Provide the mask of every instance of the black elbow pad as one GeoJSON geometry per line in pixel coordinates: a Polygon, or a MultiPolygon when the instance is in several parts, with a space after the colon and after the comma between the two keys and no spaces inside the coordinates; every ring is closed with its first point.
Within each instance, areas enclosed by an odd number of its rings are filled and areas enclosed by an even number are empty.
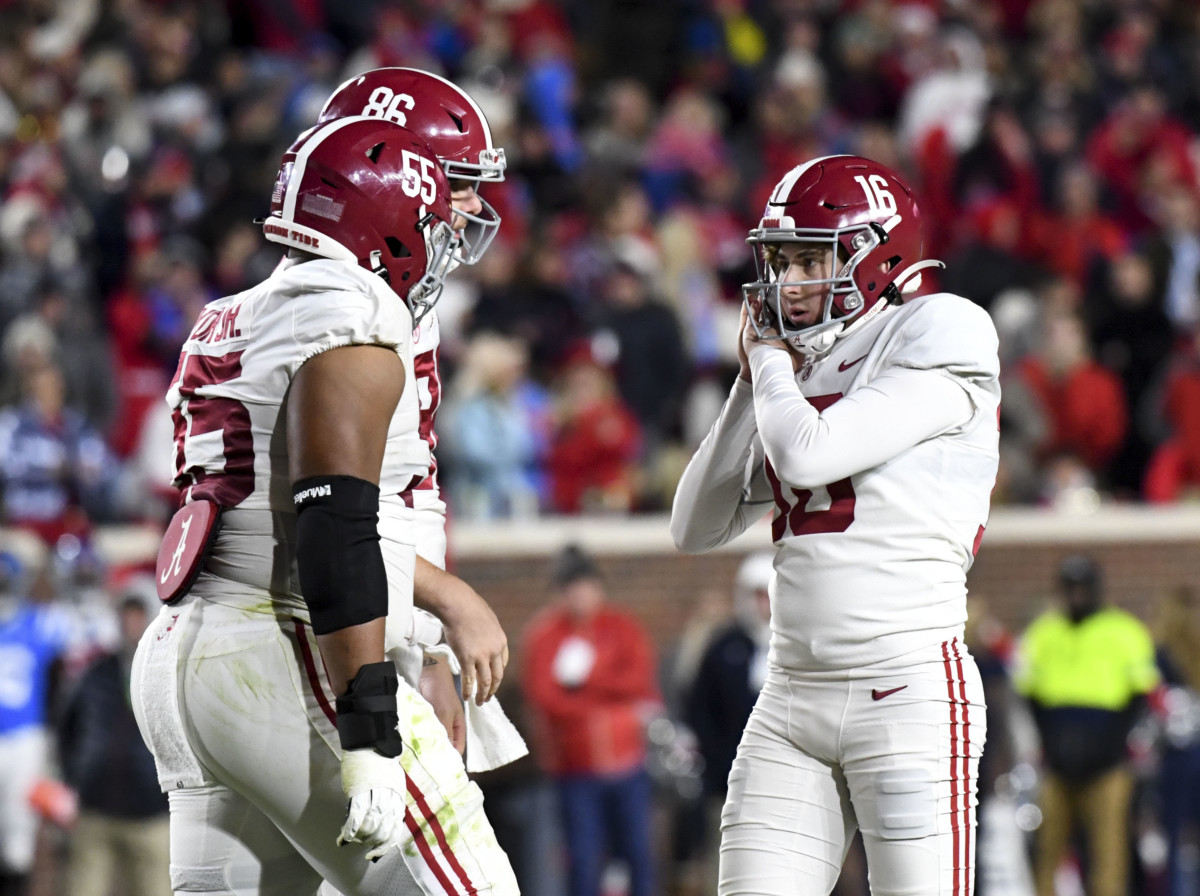
{"type": "Polygon", "coordinates": [[[388,586],[378,532],[379,487],[352,476],[319,476],[302,479],[293,484],[293,497],[297,514],[297,563],[302,594],[309,609],[314,633],[321,635],[386,616],[388,607],[388,586]]]}

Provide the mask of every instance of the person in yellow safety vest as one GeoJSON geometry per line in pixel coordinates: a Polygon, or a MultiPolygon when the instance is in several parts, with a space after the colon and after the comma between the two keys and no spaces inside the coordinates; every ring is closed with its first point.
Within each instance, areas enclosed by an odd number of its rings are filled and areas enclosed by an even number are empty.
{"type": "Polygon", "coordinates": [[[1127,752],[1127,737],[1146,706],[1146,697],[1159,683],[1152,637],[1146,626],[1129,612],[1103,604],[1100,569],[1091,557],[1071,554],[1060,563],[1058,581],[1063,608],[1049,610],[1034,620],[1022,636],[1014,678],[1015,689],[1029,701],[1041,740],[1044,764],[1040,803],[1043,818],[1036,841],[1035,874],[1037,896],[1055,896],[1055,871],[1067,850],[1076,824],[1083,826],[1087,844],[1089,896],[1124,896],[1128,891],[1129,862],[1128,829],[1134,779],[1127,752]]]}

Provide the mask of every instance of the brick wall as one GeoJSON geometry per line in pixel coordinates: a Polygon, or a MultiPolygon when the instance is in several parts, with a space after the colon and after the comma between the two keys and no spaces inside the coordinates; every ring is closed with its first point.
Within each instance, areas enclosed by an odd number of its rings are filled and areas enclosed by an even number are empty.
{"type": "MultiPolygon", "coordinates": [[[[1051,599],[1058,562],[1069,553],[1083,550],[1094,556],[1104,569],[1104,588],[1109,600],[1150,621],[1157,596],[1165,589],[1187,581],[1200,588],[1200,540],[1126,541],[1070,541],[1043,543],[1008,542],[984,545],[968,578],[969,593],[986,597],[991,612],[1016,633],[1051,599]]],[[[661,651],[667,651],[678,636],[696,598],[707,588],[731,594],[734,575],[745,552],[730,551],[690,557],[671,550],[633,555],[607,553],[597,548],[594,553],[607,578],[611,600],[628,607],[646,623],[661,651]]],[[[524,624],[549,598],[546,586],[548,559],[544,554],[513,557],[468,557],[457,562],[456,571],[493,604],[515,649],[524,624]]]]}
{"type": "MultiPolygon", "coordinates": [[[[713,554],[682,556],[671,544],[666,518],[549,518],[517,522],[451,525],[454,569],[494,605],[515,649],[526,621],[548,600],[546,582],[549,559],[567,541],[579,541],[597,557],[607,577],[613,601],[629,606],[647,625],[662,652],[672,646],[698,597],[708,588],[729,596],[737,567],[747,552],[769,547],[769,524],[764,520],[732,544],[713,554]]],[[[1149,620],[1158,594],[1184,581],[1200,587],[1200,506],[1147,507],[1115,505],[1091,514],[1070,516],[1043,510],[995,509],[968,584],[973,594],[986,595],[991,612],[1016,633],[1031,619],[1051,595],[1058,561],[1071,551],[1087,550],[1103,565],[1108,598],[1149,620]]],[[[158,547],[158,532],[142,527],[108,527],[96,532],[97,549],[113,564],[152,563],[158,547]]],[[[33,536],[0,529],[0,547],[25,554],[32,563],[42,547],[33,536]]]]}

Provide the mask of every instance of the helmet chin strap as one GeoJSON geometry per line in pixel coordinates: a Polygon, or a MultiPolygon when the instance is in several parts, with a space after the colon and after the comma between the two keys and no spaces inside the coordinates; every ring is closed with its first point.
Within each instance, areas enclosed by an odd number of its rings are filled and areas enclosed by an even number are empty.
{"type": "Polygon", "coordinates": [[[809,338],[799,339],[792,343],[794,347],[803,352],[806,356],[817,357],[822,356],[830,351],[838,339],[842,338],[860,328],[869,321],[889,307],[889,303],[885,301],[878,301],[873,307],[845,323],[840,327],[830,327],[813,334],[809,338]]]}
{"type": "Polygon", "coordinates": [[[920,271],[929,268],[944,268],[946,264],[937,260],[924,260],[908,266],[901,271],[893,280],[893,284],[902,293],[914,291],[920,287],[921,283],[920,271]]]}
{"type": "MultiPolygon", "coordinates": [[[[832,327],[815,334],[809,339],[799,340],[794,344],[797,349],[808,355],[819,357],[830,351],[837,340],[860,328],[891,305],[886,301],[878,301],[874,306],[846,323],[840,328],[832,327]]],[[[929,268],[945,268],[944,262],[936,260],[924,260],[908,266],[901,271],[893,281],[898,290],[911,292],[918,288],[921,282],[920,271],[929,268]]],[[[838,275],[844,277],[852,265],[848,263],[838,275]]]]}
{"type": "Polygon", "coordinates": [[[382,250],[371,250],[369,257],[369,262],[371,266],[371,272],[378,276],[390,285],[390,274],[387,269],[382,260],[382,250]]]}

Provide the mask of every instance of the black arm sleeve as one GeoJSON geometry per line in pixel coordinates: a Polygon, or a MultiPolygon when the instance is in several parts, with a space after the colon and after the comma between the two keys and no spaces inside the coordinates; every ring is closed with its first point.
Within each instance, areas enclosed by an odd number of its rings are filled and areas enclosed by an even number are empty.
{"type": "Polygon", "coordinates": [[[297,563],[302,593],[310,612],[314,633],[321,635],[386,616],[388,607],[388,588],[378,532],[379,487],[369,482],[350,476],[322,476],[302,479],[293,484],[293,497],[297,512],[297,563]]]}

